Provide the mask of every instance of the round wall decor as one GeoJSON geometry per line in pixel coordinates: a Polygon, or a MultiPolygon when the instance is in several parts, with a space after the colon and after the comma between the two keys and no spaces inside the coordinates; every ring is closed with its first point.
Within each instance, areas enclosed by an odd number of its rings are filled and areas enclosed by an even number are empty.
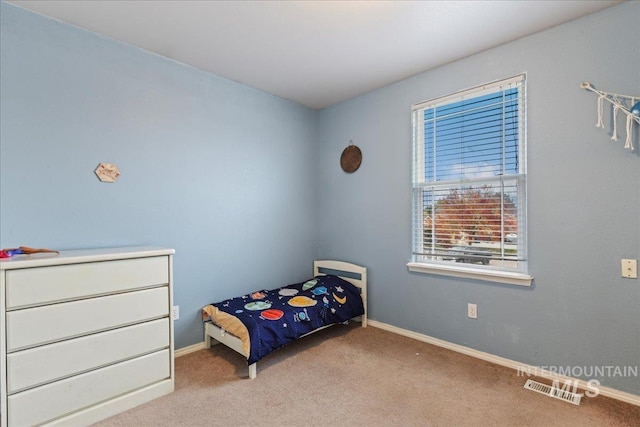
{"type": "Polygon", "coordinates": [[[344,149],[341,156],[340,163],[341,167],[345,172],[349,173],[353,173],[360,167],[362,159],[362,154],[360,149],[356,145],[351,144],[344,149]]]}

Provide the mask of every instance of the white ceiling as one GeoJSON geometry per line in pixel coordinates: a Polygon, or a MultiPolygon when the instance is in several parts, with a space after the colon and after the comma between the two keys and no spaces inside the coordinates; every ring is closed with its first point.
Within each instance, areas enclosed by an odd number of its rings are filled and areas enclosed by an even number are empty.
{"type": "Polygon", "coordinates": [[[159,1],[111,1],[107,0],[51,1],[10,1],[22,7],[107,36],[313,108],[322,108],[427,70],[614,5],[621,1],[451,1],[159,1]]]}

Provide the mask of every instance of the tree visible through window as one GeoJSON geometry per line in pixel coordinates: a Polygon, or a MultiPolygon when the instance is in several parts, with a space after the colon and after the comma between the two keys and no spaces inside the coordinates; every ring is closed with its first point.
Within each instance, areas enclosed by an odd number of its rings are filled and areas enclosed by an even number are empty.
{"type": "Polygon", "coordinates": [[[493,268],[526,272],[526,191],[525,102],[524,79],[523,75],[416,105],[413,109],[413,245],[414,262],[464,263],[493,268]]]}

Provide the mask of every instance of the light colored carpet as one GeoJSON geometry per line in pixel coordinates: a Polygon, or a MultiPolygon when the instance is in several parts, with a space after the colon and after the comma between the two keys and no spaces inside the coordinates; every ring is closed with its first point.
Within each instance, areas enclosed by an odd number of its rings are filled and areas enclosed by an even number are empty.
{"type": "Polygon", "coordinates": [[[516,371],[372,327],[364,328],[353,322],[347,326],[339,325],[300,340],[273,353],[258,363],[258,377],[249,381],[245,358],[221,345],[176,358],[176,389],[173,393],[103,421],[96,426],[350,426],[576,426],[640,426],[640,407],[600,396],[593,398],[583,397],[581,405],[577,406],[524,389],[525,377],[518,377],[516,371]]]}

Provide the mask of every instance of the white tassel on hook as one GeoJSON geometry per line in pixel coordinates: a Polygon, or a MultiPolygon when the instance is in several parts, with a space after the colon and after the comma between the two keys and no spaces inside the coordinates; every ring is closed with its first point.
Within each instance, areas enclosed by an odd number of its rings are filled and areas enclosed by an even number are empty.
{"type": "Polygon", "coordinates": [[[613,109],[613,133],[611,139],[612,141],[616,141],[618,140],[617,131],[617,114],[620,107],[616,105],[613,109]]]}
{"type": "Polygon", "coordinates": [[[627,116],[626,125],[626,139],[624,148],[634,150],[632,140],[633,122],[640,124],[640,116],[635,108],[636,102],[640,97],[624,95],[597,90],[590,82],[585,81],[580,84],[581,88],[598,94],[598,121],[595,127],[604,128],[603,118],[604,100],[613,105],[613,129],[612,140],[617,141],[618,137],[617,132],[617,114],[620,110],[627,116]],[[628,100],[631,100],[632,108],[627,106],[628,100]]]}
{"type": "Polygon", "coordinates": [[[604,128],[603,119],[603,104],[605,97],[606,96],[602,95],[598,98],[597,113],[598,111],[598,120],[596,126],[600,128],[604,128]]]}
{"type": "Polygon", "coordinates": [[[634,150],[634,147],[632,143],[632,116],[628,114],[626,124],[626,130],[627,134],[625,143],[624,148],[634,150]]]}

